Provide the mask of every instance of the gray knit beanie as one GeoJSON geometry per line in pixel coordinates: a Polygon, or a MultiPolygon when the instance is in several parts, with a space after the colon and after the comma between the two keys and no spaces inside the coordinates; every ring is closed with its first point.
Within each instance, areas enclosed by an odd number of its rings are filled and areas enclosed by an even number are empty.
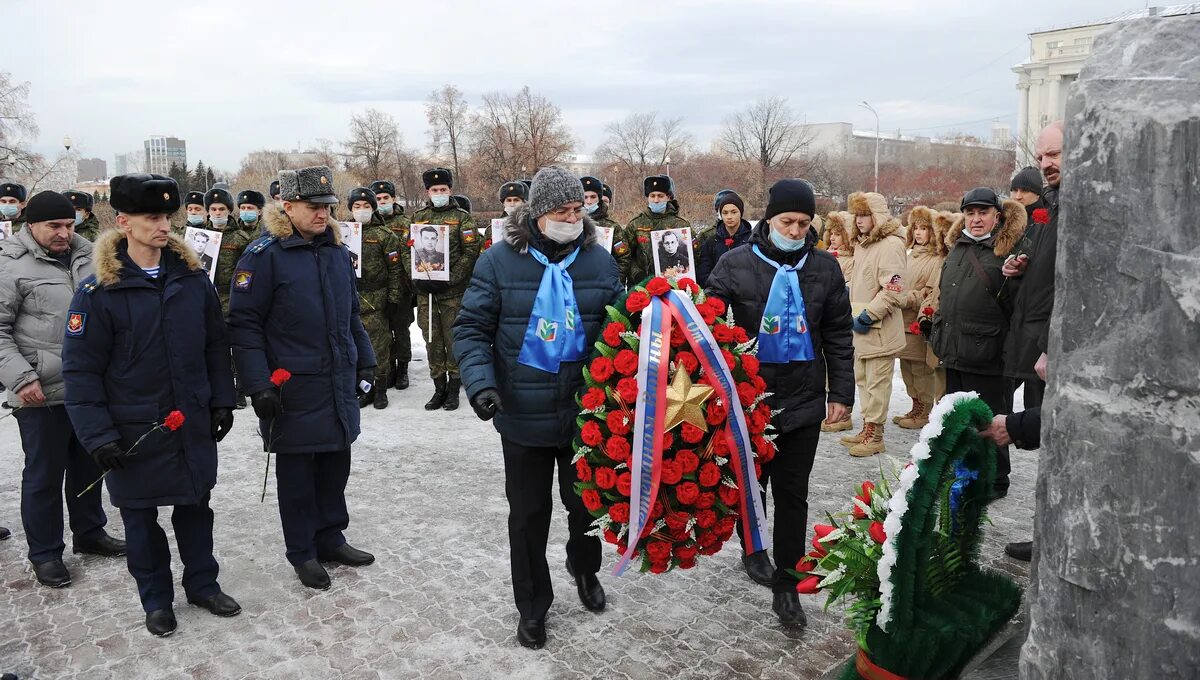
{"type": "Polygon", "coordinates": [[[567,203],[584,201],[584,194],[581,180],[568,170],[558,166],[548,166],[539,170],[534,177],[529,193],[528,205],[532,216],[535,219],[567,203]]]}

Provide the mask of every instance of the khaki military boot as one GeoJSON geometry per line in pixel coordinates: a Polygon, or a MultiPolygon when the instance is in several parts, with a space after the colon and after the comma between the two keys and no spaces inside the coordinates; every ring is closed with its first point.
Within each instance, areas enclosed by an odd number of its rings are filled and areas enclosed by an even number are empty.
{"type": "Polygon", "coordinates": [[[881,423],[865,423],[864,428],[864,436],[862,442],[851,447],[849,451],[850,455],[854,457],[868,457],[880,453],[885,453],[886,449],[883,440],[884,425],[881,423]]]}
{"type": "Polygon", "coordinates": [[[821,432],[838,432],[852,429],[853,425],[851,419],[849,417],[835,422],[823,421],[821,425],[821,432]]]}
{"type": "Polygon", "coordinates": [[[898,420],[897,423],[902,429],[921,429],[929,422],[928,418],[930,406],[918,400],[914,400],[914,409],[913,413],[898,420]]]}
{"type": "Polygon", "coordinates": [[[840,441],[843,445],[852,446],[861,443],[865,432],[867,423],[864,421],[862,429],[856,434],[841,437],[840,441]]]}
{"type": "Polygon", "coordinates": [[[912,418],[922,404],[918,398],[912,398],[913,403],[909,411],[902,415],[892,416],[892,422],[897,425],[902,420],[912,418]]]}

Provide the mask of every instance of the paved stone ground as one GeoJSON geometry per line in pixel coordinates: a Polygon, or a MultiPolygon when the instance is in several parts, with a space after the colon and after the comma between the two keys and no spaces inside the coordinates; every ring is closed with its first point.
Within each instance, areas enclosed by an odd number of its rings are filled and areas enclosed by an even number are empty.
{"type": "MultiPolygon", "coordinates": [[[[393,395],[387,411],[365,410],[348,492],[352,520],[347,535],[353,544],[377,554],[376,564],[360,569],[332,568],[333,589],[319,593],[302,588],[284,558],[272,477],[265,504],[258,502],[265,464],[249,410],[239,412],[234,431],[221,446],[220,478],[213,496],[221,584],[245,609],[236,619],[220,619],[185,603],[175,562],[178,633],[167,639],[152,638],[145,630],[134,583],[122,560],[66,555],[75,582],[68,589],[52,590],[37,585],[27,562],[19,518],[19,485],[22,456],[15,420],[0,419],[0,523],[13,529],[13,538],[0,544],[0,670],[26,678],[506,678],[674,677],[813,678],[851,651],[853,642],[835,609],[823,614],[820,600],[807,601],[808,628],[797,632],[783,628],[770,610],[771,594],[744,576],[735,544],[690,571],[661,575],[601,576],[610,599],[606,613],[593,615],[580,605],[564,568],[565,514],[556,512],[549,551],[558,597],[548,619],[548,646],[538,653],[517,646],[507,558],[506,515],[499,439],[491,426],[475,419],[469,408],[427,415],[422,406],[432,389],[423,363],[414,363],[414,387],[393,395]]],[[[1030,535],[1037,456],[1017,451],[1010,497],[994,505],[983,554],[991,565],[1025,579],[1025,566],[1002,556],[1003,543],[1030,535]]],[[[824,434],[812,478],[811,517],[840,509],[857,482],[877,474],[881,459],[852,460],[833,435],[824,434]]],[[[917,434],[889,426],[886,439],[892,456],[905,456],[917,434]]],[[[908,401],[897,373],[893,413],[907,411],[908,401]]],[[[123,536],[118,513],[109,506],[110,529],[123,536]]],[[[605,545],[605,569],[611,568],[615,554],[605,545]]]]}

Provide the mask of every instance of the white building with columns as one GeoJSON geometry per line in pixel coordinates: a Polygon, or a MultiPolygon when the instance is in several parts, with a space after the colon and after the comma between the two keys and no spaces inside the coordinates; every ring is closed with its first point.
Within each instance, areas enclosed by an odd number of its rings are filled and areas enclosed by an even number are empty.
{"type": "Polygon", "coordinates": [[[1016,131],[1018,164],[1024,165],[1032,164],[1033,149],[1037,134],[1047,124],[1064,117],[1068,87],[1076,80],[1084,63],[1090,55],[1093,39],[1113,23],[1137,18],[1154,17],[1166,18],[1200,13],[1200,2],[1162,7],[1147,7],[1097,22],[1030,33],[1030,54],[1027,60],[1011,69],[1018,75],[1018,126],[1016,131]]]}

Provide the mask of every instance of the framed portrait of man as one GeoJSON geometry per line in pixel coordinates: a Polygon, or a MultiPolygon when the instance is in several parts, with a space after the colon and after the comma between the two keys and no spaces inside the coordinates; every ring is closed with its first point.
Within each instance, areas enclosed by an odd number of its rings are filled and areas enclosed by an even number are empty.
{"type": "Polygon", "coordinates": [[[614,230],[610,227],[596,226],[597,236],[597,242],[605,248],[608,252],[612,252],[614,237],[614,230]]]}
{"type": "Polygon", "coordinates": [[[495,218],[491,220],[490,229],[490,233],[486,237],[491,239],[493,244],[498,243],[504,238],[504,232],[506,219],[502,218],[495,218]]]}
{"type": "Polygon", "coordinates": [[[220,246],[223,236],[223,232],[188,226],[185,230],[184,239],[186,244],[196,255],[200,260],[203,269],[208,273],[210,280],[215,282],[215,274],[220,246]]]}
{"type": "Polygon", "coordinates": [[[693,256],[692,237],[691,228],[677,228],[650,232],[655,274],[670,279],[693,276],[693,256]]]}
{"type": "Polygon", "coordinates": [[[355,269],[356,277],[361,278],[362,274],[362,264],[361,260],[362,246],[362,224],[358,222],[341,222],[342,241],[350,253],[352,265],[355,269]]]}
{"type": "Polygon", "coordinates": [[[411,275],[412,280],[449,281],[449,226],[440,224],[414,224],[411,228],[411,236],[413,243],[411,250],[411,275]]]}
{"type": "Polygon", "coordinates": [[[0,221],[0,242],[12,236],[12,221],[0,221]]]}

